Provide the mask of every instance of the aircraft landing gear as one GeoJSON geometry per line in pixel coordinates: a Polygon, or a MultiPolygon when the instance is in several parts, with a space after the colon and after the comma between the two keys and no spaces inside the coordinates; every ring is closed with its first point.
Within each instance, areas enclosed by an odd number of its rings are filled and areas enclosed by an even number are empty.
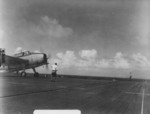
{"type": "Polygon", "coordinates": [[[39,77],[39,73],[37,72],[36,72],[35,68],[32,68],[34,72],[34,77],[39,77]]]}
{"type": "Polygon", "coordinates": [[[25,76],[27,75],[25,71],[23,71],[22,73],[21,71],[21,76],[23,77],[27,77],[25,76]]]}
{"type": "Polygon", "coordinates": [[[37,72],[35,72],[34,75],[34,77],[39,77],[39,73],[37,72]]]}
{"type": "MultiPolygon", "coordinates": [[[[26,65],[22,64],[23,71],[21,73],[21,77],[26,77],[27,75],[27,73],[25,71],[25,66],[26,65]]],[[[17,71],[18,73],[20,72],[18,71],[17,71]]]]}

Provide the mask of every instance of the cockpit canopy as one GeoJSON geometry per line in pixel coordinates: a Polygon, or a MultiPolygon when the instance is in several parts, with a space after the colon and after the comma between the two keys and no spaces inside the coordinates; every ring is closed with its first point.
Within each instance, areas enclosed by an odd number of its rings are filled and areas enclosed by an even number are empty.
{"type": "Polygon", "coordinates": [[[19,53],[14,54],[15,57],[19,57],[29,55],[32,53],[29,51],[24,51],[19,53]]]}

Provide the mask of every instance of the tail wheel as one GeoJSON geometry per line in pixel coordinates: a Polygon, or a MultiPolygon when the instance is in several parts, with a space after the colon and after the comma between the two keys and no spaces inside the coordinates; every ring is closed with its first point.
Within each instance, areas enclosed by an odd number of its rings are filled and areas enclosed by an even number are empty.
{"type": "Polygon", "coordinates": [[[22,71],[24,72],[21,72],[21,76],[24,77],[26,77],[27,73],[26,75],[26,72],[22,71]]]}
{"type": "Polygon", "coordinates": [[[35,72],[34,75],[34,77],[39,77],[39,73],[37,72],[35,72]]]}

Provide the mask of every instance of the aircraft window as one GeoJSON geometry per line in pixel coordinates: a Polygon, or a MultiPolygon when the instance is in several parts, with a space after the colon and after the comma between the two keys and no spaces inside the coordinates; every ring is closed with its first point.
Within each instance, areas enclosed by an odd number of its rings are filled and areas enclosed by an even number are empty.
{"type": "Polygon", "coordinates": [[[23,52],[15,54],[16,57],[18,57],[26,55],[30,55],[32,53],[30,51],[26,51],[24,52],[23,52]]]}

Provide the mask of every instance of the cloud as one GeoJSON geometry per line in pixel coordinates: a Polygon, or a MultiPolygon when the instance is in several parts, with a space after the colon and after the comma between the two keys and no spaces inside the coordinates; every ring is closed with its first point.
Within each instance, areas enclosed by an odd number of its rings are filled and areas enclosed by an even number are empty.
{"type": "Polygon", "coordinates": [[[19,53],[23,51],[23,48],[21,47],[17,47],[17,50],[16,48],[15,53],[19,53]]]}
{"type": "Polygon", "coordinates": [[[139,67],[143,69],[149,69],[150,67],[150,60],[148,60],[148,58],[144,56],[140,53],[136,53],[138,54],[134,54],[132,55],[133,61],[133,65],[139,67]]]}
{"type": "Polygon", "coordinates": [[[94,65],[98,68],[110,68],[111,64],[110,62],[112,61],[109,60],[103,59],[99,61],[94,65]]]}
{"type": "Polygon", "coordinates": [[[68,27],[63,27],[60,23],[59,25],[58,20],[49,18],[48,16],[43,16],[45,17],[41,17],[40,21],[38,26],[34,26],[36,27],[34,28],[37,33],[41,35],[45,35],[44,36],[46,35],[51,38],[58,38],[67,37],[71,35],[72,35],[73,31],[72,29],[68,27]]]}
{"type": "Polygon", "coordinates": [[[116,54],[113,61],[114,61],[113,64],[114,67],[117,68],[126,68],[124,69],[129,68],[130,68],[130,64],[127,59],[125,59],[123,54],[120,52],[116,53],[116,54]]]}
{"type": "Polygon", "coordinates": [[[127,77],[129,76],[129,72],[132,72],[135,79],[136,78],[149,78],[150,60],[145,56],[140,53],[139,53],[128,55],[121,52],[117,52],[115,55],[108,59],[105,58],[99,59],[97,51],[87,50],[80,50],[78,54],[80,55],[76,55],[74,51],[66,51],[65,53],[59,52],[61,53],[57,53],[57,58],[53,58],[51,62],[53,61],[53,63],[56,62],[58,63],[59,69],[60,72],[66,74],[84,75],[88,75],[109,76],[121,76],[127,77]],[[94,56],[90,57],[89,57],[87,53],[88,53],[94,56]],[[93,54],[89,53],[91,52],[95,52],[93,54]],[[143,74],[144,72],[144,76],[143,74]],[[91,59],[92,58],[94,59],[91,59]]]}
{"type": "MultiPolygon", "coordinates": [[[[66,51],[63,55],[63,53],[57,53],[57,56],[59,60],[56,61],[60,62],[58,63],[65,67],[74,66],[76,64],[77,58],[74,53],[75,52],[68,50],[70,51],[66,51]]],[[[55,58],[55,60],[56,60],[56,59],[55,58]]]]}
{"type": "Polygon", "coordinates": [[[74,51],[67,51],[64,53],[57,53],[57,58],[53,59],[56,61],[60,64],[61,67],[69,67],[73,66],[74,67],[89,68],[93,69],[98,68],[104,68],[123,69],[140,69],[138,68],[146,69],[150,68],[150,60],[141,54],[139,53],[131,55],[131,56],[123,54],[122,52],[117,52],[114,57],[109,58],[111,59],[107,59],[101,58],[103,59],[98,59],[98,54],[96,50],[94,49],[90,50],[80,50],[79,52],[79,56],[77,55],[75,55],[74,51]]]}
{"type": "Polygon", "coordinates": [[[91,67],[94,63],[95,65],[95,59],[97,55],[97,51],[93,49],[94,50],[83,50],[79,51],[79,54],[81,58],[79,58],[75,55],[74,51],[71,51],[69,50],[64,53],[57,53],[57,55],[56,55],[58,59],[53,59],[53,61],[57,61],[61,66],[66,67],[72,67],[70,66],[75,67],[83,67],[81,68],[86,67],[91,67]]]}
{"type": "Polygon", "coordinates": [[[90,50],[81,50],[79,53],[79,54],[81,57],[81,58],[89,60],[95,60],[97,56],[97,51],[94,49],[90,50]]]}
{"type": "Polygon", "coordinates": [[[81,58],[80,60],[79,58],[76,64],[76,66],[81,67],[93,67],[95,65],[96,61],[98,55],[97,50],[93,49],[91,50],[83,50],[79,51],[79,55],[81,58]]]}
{"type": "Polygon", "coordinates": [[[95,63],[95,66],[99,68],[113,68],[117,69],[115,68],[120,69],[127,69],[131,67],[131,65],[121,52],[117,52],[115,56],[110,59],[106,59],[102,58],[104,59],[98,61],[98,62],[95,63]]]}
{"type": "Polygon", "coordinates": [[[77,57],[73,51],[67,51],[63,54],[64,53],[57,53],[58,60],[57,60],[61,65],[66,67],[67,66],[69,67],[70,66],[86,68],[86,67],[95,68],[120,68],[125,69],[130,68],[131,65],[130,64],[128,61],[129,60],[126,60],[121,52],[116,53],[115,57],[111,59],[104,59],[98,60],[97,57],[98,59],[98,54],[96,50],[94,49],[90,50],[83,50],[79,51],[79,57],[77,57]],[[82,58],[79,58],[80,57],[82,58]]]}

